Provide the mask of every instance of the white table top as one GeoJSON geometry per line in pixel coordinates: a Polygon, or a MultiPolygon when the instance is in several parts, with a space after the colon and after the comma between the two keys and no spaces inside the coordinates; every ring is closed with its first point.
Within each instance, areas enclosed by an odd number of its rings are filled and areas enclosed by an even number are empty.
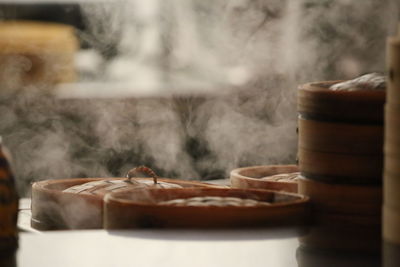
{"type": "MultiPolygon", "coordinates": [[[[30,227],[30,199],[21,199],[18,225],[20,230],[20,245],[16,256],[17,266],[7,255],[4,259],[0,254],[0,267],[67,267],[78,266],[91,267],[158,266],[189,267],[204,266],[255,267],[259,266],[278,267],[319,267],[323,266],[380,267],[381,260],[379,256],[366,253],[338,253],[338,251],[310,250],[304,247],[299,248],[298,237],[303,234],[305,229],[294,228],[278,229],[198,230],[173,230],[147,229],[124,231],[91,230],[73,231],[53,231],[41,232],[30,227]]],[[[400,266],[400,246],[390,246],[388,250],[385,246],[385,261],[391,264],[386,266],[400,266]]]]}
{"type": "Polygon", "coordinates": [[[63,267],[82,266],[88,267],[93,266],[97,267],[116,266],[120,267],[129,266],[172,266],[176,267],[183,266],[188,267],[205,266],[209,267],[216,266],[229,266],[258,267],[256,266],[287,267],[298,266],[295,257],[295,252],[298,246],[297,238],[270,230],[254,230],[207,231],[193,230],[189,231],[175,230],[151,230],[117,231],[94,230],[88,231],[63,231],[47,232],[42,234],[26,233],[20,233],[20,247],[17,254],[18,267],[51,266],[63,267]]]}
{"type": "Polygon", "coordinates": [[[300,230],[292,228],[288,229],[252,229],[230,230],[141,230],[119,231],[93,230],[71,231],[54,231],[40,232],[30,227],[30,199],[20,199],[18,223],[20,231],[20,245],[17,255],[17,267],[69,267],[76,266],[93,267],[114,266],[118,267],[131,266],[172,266],[176,267],[183,266],[187,267],[206,266],[236,266],[255,267],[259,266],[286,267],[298,266],[296,260],[296,250],[299,245],[297,240],[300,230]]]}

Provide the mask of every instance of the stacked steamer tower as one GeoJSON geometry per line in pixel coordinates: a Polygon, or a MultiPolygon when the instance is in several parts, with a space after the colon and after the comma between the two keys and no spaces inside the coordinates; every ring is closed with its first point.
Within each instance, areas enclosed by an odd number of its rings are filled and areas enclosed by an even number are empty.
{"type": "MultiPolygon", "coordinates": [[[[309,196],[312,204],[314,224],[308,235],[300,239],[301,247],[306,248],[313,248],[343,251],[366,251],[379,253],[381,245],[382,172],[383,166],[384,105],[386,95],[384,77],[376,75],[368,75],[349,82],[335,81],[311,83],[300,86],[298,93],[298,128],[299,139],[298,152],[299,168],[302,176],[299,180],[299,193],[309,196]]],[[[400,145],[400,135],[397,140],[400,145]]],[[[400,115],[400,104],[398,109],[400,115]]]]}
{"type": "MultiPolygon", "coordinates": [[[[385,138],[384,151],[385,155],[384,174],[384,195],[383,218],[383,238],[386,244],[390,244],[398,247],[396,251],[400,251],[400,25],[399,27],[397,37],[392,37],[388,39],[387,46],[387,62],[388,82],[387,101],[385,107],[385,138]]],[[[385,246],[385,255],[387,253],[387,248],[391,246],[385,246]]],[[[400,258],[398,255],[396,259],[400,258]]],[[[396,262],[399,264],[400,260],[396,262]]]]}

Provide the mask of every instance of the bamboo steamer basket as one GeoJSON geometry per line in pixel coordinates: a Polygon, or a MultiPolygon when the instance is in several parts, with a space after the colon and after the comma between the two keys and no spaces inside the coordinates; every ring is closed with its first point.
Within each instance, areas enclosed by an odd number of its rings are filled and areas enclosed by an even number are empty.
{"type": "Polygon", "coordinates": [[[326,81],[322,82],[315,82],[305,84],[299,87],[298,94],[298,113],[305,119],[328,121],[348,122],[352,123],[383,124],[383,106],[385,102],[386,93],[383,91],[337,91],[329,90],[329,87],[341,81],[326,81]]]}
{"type": "Polygon", "coordinates": [[[310,197],[310,201],[315,212],[328,212],[355,215],[374,215],[380,218],[382,202],[382,187],[378,186],[363,186],[353,185],[331,184],[323,183],[309,179],[303,178],[298,179],[299,189],[299,193],[310,197]]]}
{"type": "Polygon", "coordinates": [[[389,207],[388,205],[384,205],[383,210],[383,238],[384,240],[394,244],[400,245],[400,209],[396,208],[389,207]]]}
{"type": "Polygon", "coordinates": [[[373,215],[345,214],[341,213],[315,212],[313,214],[313,224],[310,228],[307,234],[299,238],[300,245],[313,248],[334,250],[341,251],[354,251],[379,252],[381,248],[381,216],[373,215]]]}
{"type": "Polygon", "coordinates": [[[330,152],[334,153],[372,155],[382,154],[383,140],[383,125],[357,124],[343,123],[324,121],[310,120],[304,119],[300,116],[298,120],[299,128],[299,147],[309,150],[330,152]]]}
{"type": "Polygon", "coordinates": [[[230,174],[230,178],[231,186],[234,188],[251,189],[249,188],[258,189],[265,189],[297,193],[298,187],[296,180],[290,181],[276,181],[269,179],[269,177],[277,174],[281,174],[298,172],[299,170],[297,165],[269,165],[267,166],[255,166],[249,167],[239,168],[232,170],[230,174]]]}
{"type": "Polygon", "coordinates": [[[400,175],[400,156],[392,155],[385,154],[384,166],[384,170],[386,173],[390,173],[391,175],[395,177],[399,177],[400,175]]]}
{"type": "Polygon", "coordinates": [[[385,172],[386,172],[393,176],[400,176],[400,106],[396,106],[387,104],[385,107],[385,137],[384,150],[385,154],[384,167],[385,172]]]}
{"type": "Polygon", "coordinates": [[[129,190],[107,194],[104,204],[104,228],[109,229],[123,229],[148,227],[165,228],[225,228],[248,227],[261,227],[305,224],[308,217],[307,197],[295,194],[265,190],[247,189],[207,188],[188,188],[184,189],[150,189],[146,191],[138,190],[129,190]],[[259,201],[267,201],[271,204],[247,207],[243,206],[176,206],[161,204],[159,202],[175,199],[183,199],[204,196],[231,197],[239,198],[252,199],[259,201]]]}
{"type": "Polygon", "coordinates": [[[317,180],[329,183],[353,184],[374,185],[378,185],[382,183],[383,155],[367,155],[345,154],[322,152],[299,148],[298,153],[300,170],[302,175],[310,179],[317,180]]]}
{"type": "Polygon", "coordinates": [[[382,184],[383,152],[383,109],[386,93],[382,90],[374,91],[370,90],[338,91],[331,90],[328,88],[340,81],[328,81],[305,84],[299,87],[298,95],[299,131],[299,143],[298,156],[300,172],[304,176],[311,179],[329,183],[373,185],[382,184]]]}
{"type": "Polygon", "coordinates": [[[388,38],[387,45],[387,54],[386,58],[387,62],[387,69],[389,74],[388,85],[388,97],[387,104],[392,105],[400,106],[400,34],[396,37],[392,37],[388,38]]]}
{"type": "MultiPolygon", "coordinates": [[[[32,185],[32,215],[31,224],[33,228],[41,230],[81,229],[98,229],[102,228],[103,205],[104,190],[102,194],[81,194],[66,192],[62,191],[73,186],[84,184],[90,182],[109,180],[124,180],[127,178],[74,178],[72,179],[48,180],[37,182],[32,185]]],[[[193,181],[189,181],[161,178],[160,182],[175,184],[184,187],[217,187],[209,184],[193,181]]],[[[139,182],[143,181],[147,183],[151,182],[153,178],[136,178],[135,180],[139,182]]]]}
{"type": "Polygon", "coordinates": [[[400,245],[398,244],[394,244],[386,241],[384,242],[383,243],[383,267],[396,267],[400,266],[400,245]]]}
{"type": "Polygon", "coordinates": [[[384,205],[396,209],[400,211],[400,196],[399,192],[400,186],[400,174],[396,175],[390,174],[392,173],[385,172],[384,186],[384,205]]]}
{"type": "Polygon", "coordinates": [[[315,212],[313,215],[313,221],[318,225],[327,225],[335,227],[339,226],[348,225],[354,225],[381,228],[381,216],[373,214],[372,215],[356,214],[347,214],[340,212],[341,213],[319,212],[315,212]]]}
{"type": "Polygon", "coordinates": [[[400,106],[388,105],[388,103],[385,107],[385,141],[384,150],[386,155],[395,155],[400,157],[400,106]]]}

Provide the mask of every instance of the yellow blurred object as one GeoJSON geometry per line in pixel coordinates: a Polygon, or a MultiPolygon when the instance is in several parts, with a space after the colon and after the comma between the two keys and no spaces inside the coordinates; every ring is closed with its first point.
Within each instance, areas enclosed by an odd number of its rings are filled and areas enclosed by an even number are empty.
{"type": "Polygon", "coordinates": [[[25,21],[4,21],[0,23],[0,90],[9,89],[18,89],[24,86],[30,85],[41,86],[51,85],[59,83],[72,82],[76,81],[76,73],[74,63],[74,56],[79,47],[78,41],[75,35],[74,28],[70,26],[56,23],[25,21]]]}

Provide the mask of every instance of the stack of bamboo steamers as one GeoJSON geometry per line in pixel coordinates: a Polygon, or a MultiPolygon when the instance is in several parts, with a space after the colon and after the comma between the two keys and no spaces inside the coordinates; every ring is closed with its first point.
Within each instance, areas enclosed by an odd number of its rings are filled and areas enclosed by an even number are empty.
{"type": "MultiPolygon", "coordinates": [[[[383,122],[384,118],[383,111],[385,100],[385,90],[341,90],[337,91],[329,88],[340,81],[333,81],[306,84],[300,87],[298,93],[298,106],[299,148],[298,152],[299,168],[302,176],[299,180],[299,193],[309,196],[313,207],[315,224],[308,235],[300,239],[302,246],[342,250],[379,251],[381,236],[382,176],[383,160],[383,122]]],[[[398,109],[400,115],[400,105],[398,109]]]]}
{"type": "Polygon", "coordinates": [[[395,245],[400,245],[400,25],[397,37],[389,38],[387,49],[387,63],[388,79],[387,100],[385,108],[385,140],[384,151],[385,155],[384,174],[384,196],[383,219],[383,239],[388,243],[395,245]]]}

